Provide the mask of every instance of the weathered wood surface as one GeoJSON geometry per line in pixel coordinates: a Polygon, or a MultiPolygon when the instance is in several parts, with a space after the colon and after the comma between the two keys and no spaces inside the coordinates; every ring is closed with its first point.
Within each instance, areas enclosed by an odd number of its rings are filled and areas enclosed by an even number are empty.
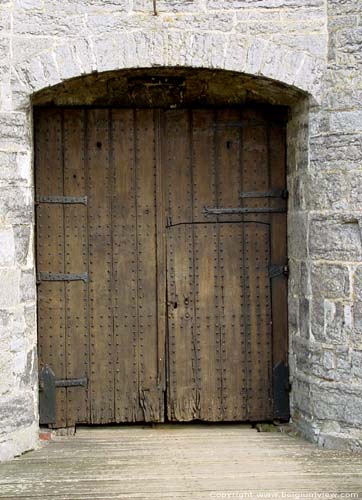
{"type": "Polygon", "coordinates": [[[72,500],[130,498],[148,499],[249,498],[362,498],[362,456],[316,449],[313,445],[281,433],[259,433],[245,425],[162,425],[152,428],[147,426],[95,428],[79,428],[75,437],[59,438],[37,451],[31,452],[11,462],[0,465],[0,498],[5,499],[72,500]],[[307,493],[315,493],[314,497],[306,497],[307,493]],[[332,497],[326,494],[337,494],[332,497]]]}
{"type": "Polygon", "coordinates": [[[279,415],[277,400],[273,401],[273,369],[278,363],[287,361],[286,281],[284,276],[269,279],[269,266],[286,264],[286,214],[275,213],[205,215],[205,209],[284,208],[285,200],[264,196],[271,190],[285,188],[284,118],[265,108],[246,109],[157,110],[149,109],[41,109],[36,112],[36,175],[38,196],[87,197],[88,204],[40,203],[37,209],[37,242],[38,270],[50,273],[88,273],[88,284],[79,281],[40,283],[38,297],[39,365],[49,364],[57,378],[88,378],[88,387],[57,389],[57,415],[55,427],[73,426],[77,423],[107,424],[120,422],[205,421],[264,421],[279,415]]]}

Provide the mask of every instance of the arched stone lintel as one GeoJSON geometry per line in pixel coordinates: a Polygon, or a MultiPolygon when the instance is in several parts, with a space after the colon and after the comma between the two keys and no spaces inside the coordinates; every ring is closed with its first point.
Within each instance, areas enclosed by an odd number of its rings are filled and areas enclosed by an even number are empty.
{"type": "Polygon", "coordinates": [[[129,33],[123,33],[107,39],[83,39],[65,44],[43,52],[31,60],[20,63],[13,69],[24,94],[30,95],[45,88],[58,84],[66,80],[90,73],[136,68],[161,67],[175,67],[204,68],[234,71],[270,79],[293,87],[309,95],[315,103],[320,103],[322,74],[324,66],[324,62],[305,53],[272,42],[263,38],[247,37],[234,34],[225,34],[177,32],[149,32],[137,31],[129,33]]]}

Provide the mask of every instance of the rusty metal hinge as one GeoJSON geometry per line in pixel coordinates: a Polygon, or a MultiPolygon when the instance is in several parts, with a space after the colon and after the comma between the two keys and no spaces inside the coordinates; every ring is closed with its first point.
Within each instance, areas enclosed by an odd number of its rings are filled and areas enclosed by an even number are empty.
{"type": "Polygon", "coordinates": [[[289,376],[289,369],[287,365],[283,362],[279,362],[273,369],[273,390],[274,412],[274,418],[285,420],[289,420],[290,413],[289,402],[289,393],[290,389],[289,376]]]}
{"type": "Polygon", "coordinates": [[[86,377],[81,377],[83,378],[62,379],[56,379],[55,382],[55,386],[58,387],[87,387],[88,383],[88,378],[86,377]]]}
{"type": "Polygon", "coordinates": [[[232,208],[214,208],[206,207],[203,209],[203,213],[205,216],[212,215],[227,215],[255,213],[282,213],[286,212],[286,208],[259,207],[257,208],[248,207],[232,208]]]}
{"type": "Polygon", "coordinates": [[[241,192],[240,195],[241,198],[278,198],[287,199],[288,197],[288,190],[286,189],[280,189],[282,190],[275,189],[277,190],[272,190],[264,192],[259,192],[255,191],[251,192],[241,192]]]}
{"type": "Polygon", "coordinates": [[[39,272],[37,275],[37,282],[39,283],[45,281],[80,281],[87,282],[88,280],[88,272],[75,274],[70,273],[66,274],[61,273],[57,273],[39,272]]]}
{"type": "Polygon", "coordinates": [[[289,266],[287,265],[272,265],[270,266],[269,267],[269,278],[271,278],[271,279],[279,276],[283,276],[288,277],[289,275],[289,266]]]}
{"type": "Polygon", "coordinates": [[[40,370],[39,377],[39,408],[40,424],[54,424],[56,421],[56,388],[59,387],[63,388],[68,387],[88,387],[88,378],[86,377],[67,379],[56,379],[54,372],[47,364],[40,370]]]}
{"type": "Polygon", "coordinates": [[[72,196],[37,196],[36,198],[36,202],[37,204],[41,203],[56,204],[82,204],[87,205],[87,196],[82,196],[78,197],[72,196]]]}

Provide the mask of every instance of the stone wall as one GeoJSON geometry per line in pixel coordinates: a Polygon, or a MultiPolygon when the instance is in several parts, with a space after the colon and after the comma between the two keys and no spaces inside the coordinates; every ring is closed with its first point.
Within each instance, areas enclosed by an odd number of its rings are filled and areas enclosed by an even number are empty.
{"type": "Polygon", "coordinates": [[[226,70],[263,77],[270,102],[276,102],[275,81],[295,87],[303,97],[290,103],[292,108],[288,134],[288,160],[290,192],[289,243],[291,263],[290,296],[290,323],[293,413],[295,421],[307,436],[323,445],[356,443],[362,413],[358,389],[362,380],[362,347],[358,337],[362,322],[362,314],[359,308],[362,297],[361,237],[358,212],[361,145],[361,36],[359,0],[157,0],[157,16],[153,15],[153,0],[3,0],[0,4],[0,182],[1,194],[0,221],[0,460],[37,446],[36,296],[33,243],[33,196],[31,100],[34,93],[83,74],[131,68],[172,66],[226,70]]]}
{"type": "Polygon", "coordinates": [[[290,354],[293,376],[292,400],[294,420],[306,436],[325,447],[360,449],[362,444],[362,267],[362,177],[362,28],[361,23],[362,5],[359,0],[328,0],[328,21],[329,43],[323,97],[320,107],[309,108],[305,103],[297,109],[290,124],[290,135],[296,137],[295,147],[302,158],[309,141],[309,159],[307,163],[296,161],[297,167],[289,180],[293,194],[289,221],[290,241],[297,243],[290,246],[291,272],[289,309],[290,319],[290,354]]]}

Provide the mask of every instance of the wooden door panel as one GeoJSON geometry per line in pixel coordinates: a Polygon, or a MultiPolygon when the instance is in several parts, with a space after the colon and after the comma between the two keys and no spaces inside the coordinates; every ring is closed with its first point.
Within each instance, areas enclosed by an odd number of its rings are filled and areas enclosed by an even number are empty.
{"type": "MultiPolygon", "coordinates": [[[[167,113],[168,129],[164,137],[166,149],[174,152],[177,146],[182,145],[182,155],[192,159],[182,164],[181,184],[183,188],[174,195],[171,185],[177,182],[177,175],[166,162],[165,178],[173,178],[173,183],[168,182],[167,200],[165,209],[171,223],[167,235],[168,239],[178,240],[178,245],[168,242],[168,293],[173,298],[177,289],[193,289],[185,280],[188,267],[193,270],[194,303],[189,322],[185,322],[185,313],[182,308],[169,313],[170,346],[169,350],[170,384],[169,418],[176,419],[172,397],[176,398],[178,415],[186,419],[197,418],[210,421],[227,420],[253,420],[273,418],[272,374],[273,364],[273,343],[271,325],[272,292],[269,271],[270,265],[285,264],[286,240],[284,214],[268,212],[270,208],[284,209],[285,203],[282,199],[269,198],[268,192],[285,188],[284,158],[281,138],[274,140],[275,135],[283,136],[283,125],[270,124],[265,109],[247,109],[177,111],[177,115],[167,113]],[[196,386],[186,399],[192,401],[191,408],[181,401],[176,381],[179,372],[185,374],[189,371],[195,375],[196,386]],[[181,335],[192,366],[183,367],[177,348],[181,335]],[[222,209],[241,208],[240,214],[205,215],[205,207],[222,209]],[[179,132],[176,139],[173,134],[172,119],[177,116],[177,126],[183,122],[184,137],[179,132]],[[242,213],[243,207],[261,209],[266,212],[242,213]],[[184,224],[181,241],[177,224],[184,224]],[[187,247],[185,234],[192,234],[187,247]],[[183,213],[181,219],[175,218],[175,212],[183,213]]],[[[273,313],[278,314],[286,297],[285,277],[277,277],[279,287],[284,287],[273,313]]],[[[286,336],[286,331],[282,329],[281,337],[286,336]]],[[[282,311],[283,323],[287,319],[282,311]]],[[[285,342],[280,351],[286,350],[285,342]]]]}
{"type": "MultiPolygon", "coordinates": [[[[65,379],[89,378],[89,342],[88,319],[88,293],[87,284],[81,280],[65,282],[66,352],[66,366],[65,379]]],[[[64,196],[83,197],[86,192],[85,149],[84,110],[70,110],[63,113],[63,140],[64,162],[64,196]]],[[[69,274],[87,273],[88,265],[87,206],[83,204],[65,204],[63,208],[64,216],[64,244],[65,252],[64,273],[69,274]]],[[[78,422],[88,422],[89,402],[87,387],[67,387],[66,391],[67,397],[67,426],[73,426],[78,422]]]]}
{"type": "MultiPolygon", "coordinates": [[[[50,365],[58,378],[64,378],[66,374],[66,355],[65,285],[61,282],[42,281],[38,285],[38,327],[39,349],[39,365],[41,369],[46,362],[50,365]]],[[[62,116],[60,110],[52,110],[48,112],[40,111],[36,114],[36,192],[37,196],[46,196],[63,195],[63,160],[62,137],[62,116]]],[[[37,273],[64,273],[64,213],[62,205],[43,203],[37,205],[36,213],[37,221],[37,273]]],[[[56,394],[56,403],[58,410],[55,425],[63,428],[66,424],[66,389],[60,387],[56,394]]]]}
{"type": "Polygon", "coordinates": [[[81,422],[99,423],[145,421],[163,421],[164,384],[160,383],[158,335],[156,224],[156,135],[158,128],[154,110],[64,109],[44,109],[36,113],[36,149],[37,195],[53,197],[53,202],[40,204],[37,209],[37,234],[38,272],[61,273],[58,281],[42,281],[39,286],[39,345],[40,363],[49,365],[58,379],[88,378],[88,387],[56,388],[56,428],[81,422]],[[65,279],[68,274],[88,273],[88,281],[65,279]],[[76,203],[65,201],[65,197],[85,197],[86,201],[76,203]]]}
{"type": "Polygon", "coordinates": [[[157,126],[155,122],[155,112],[151,110],[136,110],[134,120],[135,146],[136,184],[135,188],[137,223],[137,296],[138,321],[139,365],[139,399],[145,421],[163,421],[163,388],[158,385],[158,355],[157,351],[158,341],[157,295],[157,242],[156,231],[157,227],[156,216],[156,142],[157,126]]]}
{"type": "Polygon", "coordinates": [[[56,427],[86,423],[163,421],[165,417],[175,421],[202,420],[211,421],[260,420],[279,415],[273,406],[273,370],[277,364],[287,364],[286,278],[278,273],[269,278],[269,268],[286,264],[286,214],[267,211],[273,209],[283,210],[287,202],[267,194],[285,189],[285,132],[282,114],[270,114],[270,109],[245,107],[237,109],[163,110],[145,109],[42,109],[35,112],[36,168],[36,191],[38,196],[62,197],[55,202],[39,204],[37,208],[37,245],[38,273],[59,273],[64,277],[54,281],[40,281],[38,293],[39,357],[41,365],[49,364],[58,379],[88,378],[88,387],[56,388],[56,427]],[[238,213],[207,214],[205,208],[238,209],[238,213]],[[69,202],[63,197],[87,197],[85,202],[69,202]],[[244,213],[243,208],[264,209],[264,213],[244,213]],[[88,281],[65,277],[79,274],[88,275],[88,281]]]}
{"type": "Polygon", "coordinates": [[[228,421],[247,419],[247,360],[246,349],[247,333],[245,294],[245,281],[248,271],[245,267],[244,254],[244,245],[245,223],[225,223],[219,225],[219,252],[220,258],[219,262],[220,272],[220,312],[222,384],[222,406],[223,420],[228,421]]]}
{"type": "Polygon", "coordinates": [[[168,357],[169,361],[168,372],[168,418],[173,421],[188,421],[199,418],[200,413],[198,393],[197,389],[199,370],[199,347],[195,335],[194,280],[193,227],[189,224],[181,224],[167,229],[167,292],[168,314],[168,357]]]}
{"type": "Polygon", "coordinates": [[[113,167],[112,216],[113,281],[114,292],[113,299],[115,348],[115,409],[117,422],[133,422],[142,421],[143,417],[138,395],[139,379],[138,361],[139,357],[138,328],[137,289],[137,227],[135,185],[136,175],[134,135],[134,110],[112,110],[112,155],[113,167]]]}
{"type": "Polygon", "coordinates": [[[245,225],[244,236],[245,294],[246,332],[247,339],[246,343],[247,363],[247,416],[249,420],[267,419],[272,418],[272,403],[271,384],[272,380],[271,353],[271,311],[269,271],[270,261],[270,250],[269,225],[257,223],[249,223],[245,225]]]}
{"type": "Polygon", "coordinates": [[[111,199],[110,192],[112,180],[109,157],[110,147],[110,128],[109,111],[105,109],[87,110],[87,143],[88,195],[89,267],[89,302],[90,354],[90,370],[91,412],[90,419],[91,423],[109,423],[114,421],[114,373],[113,368],[114,354],[112,304],[112,242],[111,219],[111,199]]]}

